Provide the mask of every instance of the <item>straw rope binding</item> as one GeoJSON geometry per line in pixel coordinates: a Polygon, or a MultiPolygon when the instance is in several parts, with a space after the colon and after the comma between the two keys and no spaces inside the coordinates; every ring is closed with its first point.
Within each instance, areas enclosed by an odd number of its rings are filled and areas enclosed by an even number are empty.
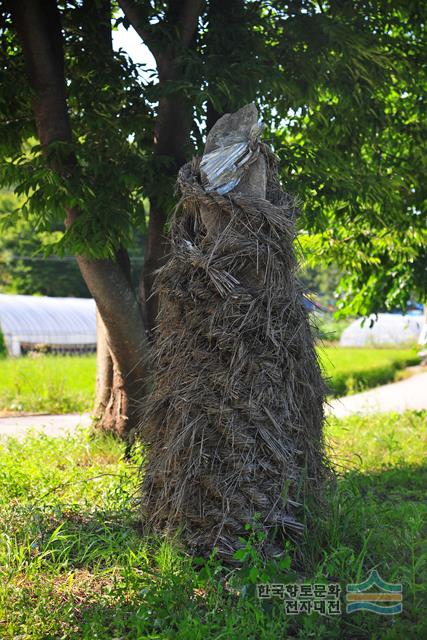
{"type": "Polygon", "coordinates": [[[143,484],[143,522],[146,529],[158,532],[180,531],[182,538],[195,553],[208,553],[215,547],[228,559],[240,545],[245,525],[256,517],[267,534],[264,549],[266,556],[280,551],[280,536],[297,537],[303,528],[297,514],[306,493],[319,493],[327,473],[322,435],[324,386],[313,344],[313,338],[296,273],[297,265],[294,249],[296,209],[291,198],[282,191],[278,179],[276,159],[264,143],[259,146],[267,168],[266,199],[245,195],[238,191],[220,195],[201,186],[198,158],[181,168],[177,184],[182,196],[171,226],[171,255],[155,279],[160,307],[154,352],[154,386],[146,407],[142,432],[148,440],[148,457],[143,484]]]}

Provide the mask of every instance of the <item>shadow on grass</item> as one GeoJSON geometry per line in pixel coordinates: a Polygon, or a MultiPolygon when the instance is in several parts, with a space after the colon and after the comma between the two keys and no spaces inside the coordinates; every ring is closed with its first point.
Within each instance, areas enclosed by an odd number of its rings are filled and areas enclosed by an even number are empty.
{"type": "MultiPolygon", "coordinates": [[[[425,487],[427,483],[427,464],[403,465],[368,474],[352,472],[340,478],[328,497],[327,508],[322,511],[307,509],[310,526],[294,559],[299,567],[298,582],[339,582],[344,591],[346,583],[363,581],[374,567],[386,581],[403,583],[404,609],[400,616],[381,616],[370,613],[343,614],[334,618],[312,615],[285,616],[283,601],[261,603],[245,589],[245,579],[233,583],[237,575],[216,561],[198,567],[172,544],[142,537],[136,507],[130,503],[120,510],[83,510],[77,505],[28,505],[20,515],[28,523],[16,536],[29,543],[18,574],[21,578],[20,589],[11,589],[9,602],[18,622],[9,628],[17,636],[26,624],[37,630],[37,637],[74,639],[149,638],[227,639],[231,640],[292,638],[344,639],[381,638],[392,640],[427,637],[425,614],[426,587],[422,578],[427,572],[427,551],[425,487]]],[[[252,557],[254,572],[246,587],[262,576],[261,560],[252,557]]],[[[283,582],[283,572],[278,572],[277,579],[283,582]]],[[[269,573],[274,577],[274,566],[269,573]]]]}

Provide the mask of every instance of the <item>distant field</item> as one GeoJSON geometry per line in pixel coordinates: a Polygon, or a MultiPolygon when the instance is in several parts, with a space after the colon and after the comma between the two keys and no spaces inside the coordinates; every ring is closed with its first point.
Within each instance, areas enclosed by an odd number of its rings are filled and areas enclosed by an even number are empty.
{"type": "Polygon", "coordinates": [[[415,348],[398,349],[394,348],[360,348],[338,347],[331,346],[319,349],[320,358],[328,380],[328,384],[332,394],[338,396],[353,393],[393,381],[398,370],[408,366],[417,364],[419,360],[415,348]]]}
{"type": "MultiPolygon", "coordinates": [[[[42,355],[35,358],[24,357],[16,359],[0,359],[0,411],[44,412],[59,413],[88,411],[92,408],[94,399],[96,361],[95,356],[62,356],[42,355]]],[[[400,368],[419,362],[414,349],[397,349],[345,348],[330,346],[319,350],[320,356],[332,395],[343,395],[392,381],[400,368]]]]}
{"type": "Polygon", "coordinates": [[[13,359],[0,359],[0,410],[15,411],[62,413],[86,411],[92,408],[94,399],[95,383],[96,359],[94,355],[82,356],[65,356],[42,355],[34,358],[25,357],[13,359]]]}

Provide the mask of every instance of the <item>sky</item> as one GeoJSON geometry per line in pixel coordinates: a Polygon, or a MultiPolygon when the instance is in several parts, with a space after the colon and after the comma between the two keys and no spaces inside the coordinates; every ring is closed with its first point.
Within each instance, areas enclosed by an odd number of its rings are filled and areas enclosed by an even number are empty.
{"type": "Polygon", "coordinates": [[[141,75],[143,79],[146,75],[147,81],[148,79],[147,71],[150,69],[156,69],[156,64],[154,58],[148,48],[143,42],[132,26],[127,31],[121,24],[116,31],[112,31],[113,43],[113,47],[116,51],[121,48],[125,51],[134,62],[146,65],[146,71],[141,70],[141,75]]]}

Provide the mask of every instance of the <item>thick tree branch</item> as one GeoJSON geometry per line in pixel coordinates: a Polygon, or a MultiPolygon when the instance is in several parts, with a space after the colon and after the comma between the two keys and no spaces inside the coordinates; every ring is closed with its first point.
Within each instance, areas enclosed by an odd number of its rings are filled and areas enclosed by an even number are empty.
{"type": "Polygon", "coordinates": [[[156,26],[149,23],[148,18],[142,6],[137,4],[134,0],[118,0],[118,3],[128,21],[151,51],[151,52],[157,61],[158,49],[156,45],[156,39],[153,32],[156,26]]]}
{"type": "MultiPolygon", "coordinates": [[[[168,52],[161,45],[156,36],[157,26],[150,23],[143,6],[134,0],[118,0],[119,5],[129,22],[144,42],[149,48],[158,63],[166,58],[171,62],[173,61],[174,51],[170,47],[168,52]]],[[[178,38],[177,44],[181,47],[185,48],[189,47],[194,36],[196,30],[198,18],[204,5],[204,0],[170,0],[166,22],[177,28],[178,38]]]]}
{"type": "Polygon", "coordinates": [[[179,42],[181,46],[186,48],[189,47],[194,36],[196,30],[198,19],[204,5],[204,0],[188,0],[184,1],[180,0],[171,0],[170,5],[171,13],[174,18],[174,23],[178,28],[179,38],[179,42]]]}
{"type": "MultiPolygon", "coordinates": [[[[144,9],[144,5],[133,0],[119,0],[119,4],[125,14],[126,18],[151,50],[156,60],[159,76],[160,86],[183,78],[185,70],[179,56],[183,49],[188,49],[196,39],[198,17],[204,5],[203,0],[169,0],[164,19],[161,24],[162,29],[157,36],[155,32],[156,25],[150,25],[148,13],[144,9]],[[170,37],[163,36],[166,29],[170,37]]],[[[190,136],[192,121],[192,105],[181,90],[160,97],[154,132],[154,156],[161,159],[163,166],[162,170],[171,183],[180,167],[188,158],[190,146],[190,136]],[[164,158],[169,158],[168,165],[164,165],[164,158]]],[[[164,196],[156,191],[148,192],[151,206],[145,258],[140,288],[148,328],[153,329],[157,312],[156,298],[151,295],[155,271],[161,266],[168,248],[168,242],[162,233],[167,219],[167,209],[164,196]]]]}
{"type": "Polygon", "coordinates": [[[47,145],[54,141],[71,141],[71,131],[66,103],[61,25],[58,9],[54,0],[9,0],[8,6],[23,49],[29,77],[34,92],[33,107],[37,130],[42,144],[47,145]]]}

